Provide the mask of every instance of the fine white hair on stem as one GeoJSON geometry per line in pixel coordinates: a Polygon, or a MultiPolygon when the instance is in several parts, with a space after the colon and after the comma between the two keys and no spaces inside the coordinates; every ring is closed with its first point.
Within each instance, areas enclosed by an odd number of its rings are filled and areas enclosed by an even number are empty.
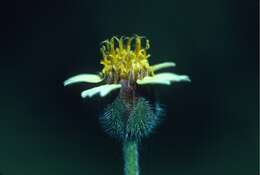
{"type": "Polygon", "coordinates": [[[84,82],[89,83],[98,83],[102,81],[102,79],[99,75],[93,74],[80,74],[75,76],[74,76],[64,81],[64,86],[71,85],[71,84],[84,82]]]}
{"type": "Polygon", "coordinates": [[[179,75],[172,73],[171,73],[165,72],[167,73],[163,73],[157,74],[153,76],[147,76],[145,77],[141,80],[137,80],[137,84],[141,85],[148,84],[159,84],[170,85],[172,81],[173,82],[177,82],[184,81],[190,82],[191,81],[189,77],[186,75],[179,75]]]}
{"type": "Polygon", "coordinates": [[[104,97],[112,91],[117,89],[121,88],[121,84],[105,84],[107,85],[103,85],[89,89],[86,90],[81,93],[81,97],[83,98],[87,97],[91,97],[99,93],[100,96],[103,97],[104,97]]]}
{"type": "Polygon", "coordinates": [[[156,64],[151,66],[154,72],[155,71],[162,69],[171,67],[175,67],[177,65],[173,62],[164,62],[162,63],[156,64]]]}

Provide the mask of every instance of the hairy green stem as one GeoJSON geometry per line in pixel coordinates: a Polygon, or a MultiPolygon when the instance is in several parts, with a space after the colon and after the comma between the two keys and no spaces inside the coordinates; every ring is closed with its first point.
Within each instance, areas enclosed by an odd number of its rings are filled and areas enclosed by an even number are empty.
{"type": "Polygon", "coordinates": [[[124,163],[124,167],[125,175],[139,175],[138,155],[138,145],[136,141],[124,141],[123,144],[124,163]]]}

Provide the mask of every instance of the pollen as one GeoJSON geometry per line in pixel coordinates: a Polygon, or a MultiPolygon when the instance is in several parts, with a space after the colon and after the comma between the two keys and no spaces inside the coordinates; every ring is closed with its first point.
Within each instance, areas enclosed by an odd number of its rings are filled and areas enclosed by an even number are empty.
{"type": "Polygon", "coordinates": [[[102,58],[100,63],[104,66],[101,73],[102,77],[109,83],[117,83],[122,80],[126,80],[130,82],[136,82],[136,80],[144,78],[146,76],[151,76],[154,74],[153,70],[149,64],[148,58],[151,56],[146,52],[150,47],[149,40],[137,35],[132,36],[134,37],[125,37],[123,36],[119,38],[115,36],[102,42],[101,47],[102,58]]]}

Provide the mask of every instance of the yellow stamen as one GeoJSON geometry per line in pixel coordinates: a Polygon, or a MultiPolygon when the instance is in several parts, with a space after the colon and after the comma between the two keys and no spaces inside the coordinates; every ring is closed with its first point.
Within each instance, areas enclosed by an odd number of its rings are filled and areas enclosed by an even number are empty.
{"type": "Polygon", "coordinates": [[[123,79],[126,80],[135,81],[144,77],[148,75],[153,76],[153,70],[149,64],[148,59],[150,55],[146,53],[150,46],[149,44],[149,40],[145,40],[145,48],[142,47],[142,41],[143,37],[136,35],[132,37],[122,37],[118,38],[114,36],[110,40],[106,40],[102,43],[101,52],[103,57],[100,63],[104,66],[102,72],[103,77],[107,79],[108,83],[116,83],[123,79]],[[134,48],[132,48],[132,42],[134,39],[134,48]]]}

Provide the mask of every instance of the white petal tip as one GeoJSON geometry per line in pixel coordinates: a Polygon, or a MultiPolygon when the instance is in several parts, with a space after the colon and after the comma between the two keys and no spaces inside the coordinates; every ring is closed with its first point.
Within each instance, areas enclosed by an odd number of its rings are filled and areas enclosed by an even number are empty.
{"type": "Polygon", "coordinates": [[[186,80],[184,81],[191,82],[191,79],[187,76],[186,80]]]}
{"type": "Polygon", "coordinates": [[[191,82],[191,78],[190,80],[189,76],[185,75],[180,75],[178,78],[178,80],[176,78],[176,81],[181,81],[191,82]]]}
{"type": "Polygon", "coordinates": [[[81,97],[84,98],[88,97],[91,98],[92,96],[88,94],[84,93],[81,93],[81,97]]]}
{"type": "Polygon", "coordinates": [[[67,80],[63,82],[64,87],[65,86],[69,86],[67,85],[73,84],[69,81],[67,80]]]}

